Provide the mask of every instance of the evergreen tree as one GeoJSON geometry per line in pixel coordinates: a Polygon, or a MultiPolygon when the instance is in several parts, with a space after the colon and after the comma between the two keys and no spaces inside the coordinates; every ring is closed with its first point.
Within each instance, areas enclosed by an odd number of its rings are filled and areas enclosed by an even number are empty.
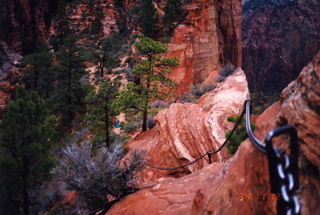
{"type": "Polygon", "coordinates": [[[17,102],[8,102],[7,110],[2,121],[0,123],[0,188],[0,214],[20,215],[22,210],[24,215],[30,215],[30,206],[35,203],[32,199],[34,192],[38,189],[42,182],[50,180],[50,171],[54,166],[54,161],[50,156],[51,143],[50,139],[53,135],[54,117],[47,117],[47,110],[44,108],[42,99],[37,96],[36,92],[26,93],[26,91],[22,86],[18,86],[16,92],[17,102]]]}
{"type": "Polygon", "coordinates": [[[124,42],[122,38],[119,34],[116,33],[99,41],[99,45],[101,45],[101,48],[98,54],[99,54],[98,62],[99,64],[98,69],[100,72],[100,76],[103,77],[104,75],[104,69],[106,68],[109,73],[113,68],[117,67],[120,61],[119,61],[118,57],[118,53],[121,48],[121,47],[124,42]]]}
{"type": "Polygon", "coordinates": [[[141,29],[142,34],[144,34],[144,36],[152,38],[156,38],[158,34],[159,30],[157,25],[159,20],[159,18],[157,14],[157,11],[153,4],[153,1],[151,0],[142,0],[141,3],[142,1],[141,9],[139,13],[139,25],[141,29]]]}
{"type": "Polygon", "coordinates": [[[54,113],[61,115],[61,119],[60,122],[65,125],[69,123],[73,119],[76,112],[84,112],[85,104],[84,98],[87,96],[88,83],[82,83],[80,79],[89,74],[85,69],[84,60],[80,54],[81,53],[75,42],[76,42],[75,38],[70,34],[65,40],[65,44],[56,54],[59,64],[53,66],[53,70],[55,73],[56,78],[54,94],[51,101],[53,106],[52,109],[54,113]]]}
{"type": "Polygon", "coordinates": [[[179,61],[177,57],[171,58],[162,58],[162,54],[167,52],[167,48],[165,45],[144,36],[141,40],[135,43],[136,48],[138,49],[141,55],[141,59],[139,61],[134,67],[134,72],[138,79],[137,83],[130,83],[126,86],[126,90],[122,91],[122,93],[119,99],[122,103],[123,108],[129,110],[132,108],[135,110],[142,112],[143,116],[142,131],[147,131],[147,122],[149,103],[157,99],[163,99],[170,94],[168,93],[172,87],[176,86],[176,82],[175,82],[166,76],[173,71],[169,68],[179,65],[179,61]]]}
{"type": "Polygon", "coordinates": [[[99,39],[101,31],[102,31],[102,24],[101,19],[105,18],[104,17],[103,10],[102,12],[102,7],[100,7],[99,6],[98,11],[95,15],[95,18],[91,25],[91,34],[96,35],[98,39],[99,39]]]}
{"type": "Polygon", "coordinates": [[[60,2],[57,9],[57,14],[55,18],[54,28],[55,32],[55,34],[51,37],[50,42],[54,50],[54,51],[58,51],[64,44],[64,41],[68,34],[69,35],[71,33],[70,28],[70,19],[68,15],[66,10],[65,5],[63,2],[60,2]]]}
{"type": "Polygon", "coordinates": [[[89,93],[86,99],[88,111],[87,117],[92,121],[95,133],[98,137],[105,136],[105,142],[108,149],[110,146],[110,132],[112,128],[112,120],[120,113],[117,109],[115,101],[119,94],[119,88],[122,83],[116,80],[111,81],[110,79],[101,79],[102,82],[99,87],[97,91],[93,90],[89,93]]]}
{"type": "Polygon", "coordinates": [[[180,10],[181,2],[178,0],[168,0],[164,8],[165,16],[164,14],[163,23],[164,27],[168,29],[171,34],[172,32],[177,25],[177,20],[178,14],[176,13],[180,10]]]}
{"type": "Polygon", "coordinates": [[[25,86],[28,91],[35,91],[43,98],[48,99],[53,90],[53,84],[54,80],[52,72],[50,68],[52,65],[52,55],[49,48],[41,41],[37,39],[36,44],[36,48],[34,53],[29,55],[24,58],[21,64],[31,66],[26,70],[22,72],[24,73],[23,80],[25,86]]]}

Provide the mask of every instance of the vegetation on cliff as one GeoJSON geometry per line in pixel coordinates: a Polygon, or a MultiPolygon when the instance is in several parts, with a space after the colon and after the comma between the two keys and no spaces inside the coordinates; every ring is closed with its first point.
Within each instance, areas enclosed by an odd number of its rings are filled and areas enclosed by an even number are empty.
{"type": "Polygon", "coordinates": [[[24,215],[29,215],[31,206],[37,203],[40,190],[42,183],[51,179],[50,172],[55,163],[53,158],[50,154],[52,147],[52,139],[54,130],[55,116],[49,116],[43,102],[33,90],[29,95],[22,86],[18,86],[16,92],[16,101],[8,104],[7,110],[0,124],[0,172],[1,176],[0,183],[0,214],[8,214],[19,215],[22,210],[24,215]]]}

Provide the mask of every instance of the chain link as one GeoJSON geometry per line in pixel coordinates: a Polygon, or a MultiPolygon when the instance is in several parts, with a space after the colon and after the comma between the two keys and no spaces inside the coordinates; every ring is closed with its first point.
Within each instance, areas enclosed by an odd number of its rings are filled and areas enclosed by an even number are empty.
{"type": "Polygon", "coordinates": [[[277,203],[277,211],[278,215],[300,215],[300,211],[301,207],[297,196],[295,191],[299,188],[298,171],[298,165],[297,161],[298,151],[298,143],[297,141],[296,130],[292,127],[288,125],[276,129],[269,132],[265,140],[266,144],[266,150],[268,159],[269,171],[271,187],[271,192],[281,194],[279,201],[277,203]],[[285,150],[276,148],[272,146],[272,138],[279,135],[285,133],[289,133],[291,141],[290,148],[290,155],[286,154],[285,150]]]}
{"type": "Polygon", "coordinates": [[[294,174],[291,169],[291,159],[289,155],[285,154],[285,151],[283,150],[278,149],[274,147],[273,149],[275,152],[277,159],[276,161],[277,165],[276,165],[278,177],[280,179],[279,184],[280,189],[279,193],[281,194],[281,198],[279,202],[277,204],[277,210],[279,215],[285,214],[286,215],[299,215],[300,213],[300,204],[297,196],[295,192],[296,190],[296,186],[294,178],[294,174]]]}

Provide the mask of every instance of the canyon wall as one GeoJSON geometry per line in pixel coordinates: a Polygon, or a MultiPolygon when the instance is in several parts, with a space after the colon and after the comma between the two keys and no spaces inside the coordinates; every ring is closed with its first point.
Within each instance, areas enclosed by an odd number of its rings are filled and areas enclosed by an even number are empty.
{"type": "Polygon", "coordinates": [[[30,53],[30,50],[33,50],[33,44],[38,38],[44,40],[48,39],[49,33],[49,29],[51,25],[51,14],[55,9],[57,5],[58,0],[54,0],[50,1],[46,0],[2,0],[0,8],[1,14],[0,29],[1,27],[1,35],[0,40],[6,43],[9,49],[13,49],[11,51],[19,53],[26,54],[30,53]]]}
{"type": "MultiPolygon", "coordinates": [[[[232,63],[237,67],[241,67],[242,61],[242,35],[241,31],[242,3],[240,0],[217,1],[201,0],[195,0],[191,1],[182,1],[185,18],[174,31],[171,42],[168,44],[169,50],[167,57],[178,56],[181,62],[180,66],[173,68],[174,72],[170,77],[179,83],[174,92],[179,96],[188,91],[190,86],[197,83],[201,83],[209,77],[212,73],[217,74],[220,66],[221,67],[228,63],[232,63]]],[[[49,1],[45,0],[33,1],[20,0],[10,1],[6,0],[1,3],[1,17],[2,35],[1,39],[3,48],[0,54],[7,61],[16,61],[21,59],[23,54],[28,54],[32,48],[33,42],[38,39],[49,42],[49,34],[53,32],[52,23],[53,11],[57,8],[58,1],[49,1]]],[[[101,37],[109,36],[112,31],[117,31],[121,30],[135,33],[138,32],[136,14],[131,14],[131,10],[137,3],[137,1],[126,0],[121,7],[111,0],[100,3],[103,9],[104,17],[102,20],[103,29],[101,37]]],[[[88,4],[79,4],[72,7],[68,7],[67,11],[70,16],[70,25],[71,29],[74,34],[79,34],[85,29],[90,29],[91,24],[94,19],[94,10],[89,8],[88,4]]],[[[165,1],[161,2],[155,1],[159,15],[163,14],[162,8],[164,7],[165,1]]],[[[9,62],[1,71],[5,72],[12,68],[9,62]]],[[[207,82],[214,82],[213,78],[207,82]]]]}
{"type": "Polygon", "coordinates": [[[213,72],[218,72],[219,68],[230,62],[237,67],[242,67],[242,34],[241,30],[242,10],[242,2],[238,0],[220,1],[195,0],[188,4],[182,6],[188,13],[185,20],[176,28],[169,48],[168,56],[178,56],[181,62],[180,66],[174,69],[175,73],[171,76],[179,83],[179,87],[176,91],[179,93],[187,92],[189,86],[196,83],[202,83],[213,72]]]}
{"type": "Polygon", "coordinates": [[[310,62],[320,48],[320,19],[319,15],[320,11],[320,1],[307,1],[301,0],[274,2],[276,1],[264,1],[252,0],[246,2],[243,7],[243,69],[246,73],[251,91],[263,90],[264,92],[271,91],[279,91],[296,78],[305,65],[310,62]]]}

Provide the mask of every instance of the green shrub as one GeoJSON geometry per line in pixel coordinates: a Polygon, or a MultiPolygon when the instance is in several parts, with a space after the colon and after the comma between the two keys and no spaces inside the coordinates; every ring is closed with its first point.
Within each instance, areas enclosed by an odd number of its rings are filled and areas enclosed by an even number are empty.
{"type": "Polygon", "coordinates": [[[235,66],[230,63],[227,64],[222,67],[221,67],[219,71],[222,76],[227,77],[231,75],[235,70],[235,66]]]}
{"type": "MultiPolygon", "coordinates": [[[[239,125],[236,129],[232,136],[230,138],[226,145],[226,146],[228,149],[228,153],[233,154],[235,154],[237,150],[240,145],[247,137],[245,122],[245,120],[246,119],[242,118],[239,125]]],[[[236,116],[234,117],[227,117],[227,121],[236,123],[238,121],[239,117],[240,116],[236,116]]],[[[225,137],[228,138],[231,132],[231,130],[230,130],[226,133],[225,137]]],[[[256,128],[254,124],[252,122],[251,125],[252,130],[254,130],[256,128]]]]}
{"type": "Polygon", "coordinates": [[[140,131],[140,130],[142,123],[142,117],[135,117],[131,118],[127,123],[125,123],[122,129],[125,133],[129,134],[133,134],[138,131],[140,131]]]}
{"type": "Polygon", "coordinates": [[[201,96],[210,91],[214,89],[215,87],[216,89],[216,86],[211,84],[196,84],[191,86],[191,93],[197,98],[201,97],[201,96]]]}

